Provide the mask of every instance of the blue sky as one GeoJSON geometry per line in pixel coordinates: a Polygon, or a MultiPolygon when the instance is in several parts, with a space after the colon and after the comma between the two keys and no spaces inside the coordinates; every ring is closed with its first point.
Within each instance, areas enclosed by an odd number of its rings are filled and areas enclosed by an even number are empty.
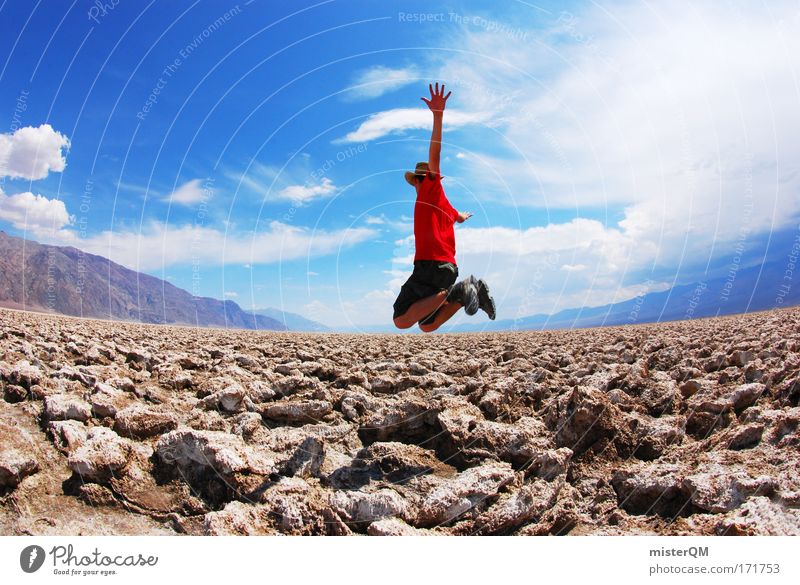
{"type": "Polygon", "coordinates": [[[43,242],[75,246],[167,280],[195,294],[234,299],[245,308],[276,306],[340,327],[389,322],[393,300],[411,268],[413,192],[402,180],[402,172],[427,157],[430,116],[420,99],[431,80],[444,81],[453,92],[446,114],[442,170],[451,203],[476,215],[456,230],[460,273],[486,276],[497,296],[499,319],[603,304],[725,272],[732,266],[785,260],[798,227],[800,52],[798,2],[678,4],[655,6],[637,2],[578,3],[329,1],[325,2],[76,2],[3,2],[0,9],[0,229],[43,242]]]}

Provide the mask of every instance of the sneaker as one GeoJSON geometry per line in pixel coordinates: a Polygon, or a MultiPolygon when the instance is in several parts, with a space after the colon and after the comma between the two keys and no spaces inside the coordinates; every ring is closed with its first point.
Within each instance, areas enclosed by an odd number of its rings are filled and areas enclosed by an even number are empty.
{"type": "Polygon", "coordinates": [[[479,279],[476,286],[478,294],[479,304],[480,309],[486,312],[491,320],[495,320],[496,316],[496,307],[488,285],[483,279],[479,279]]]}
{"type": "Polygon", "coordinates": [[[479,306],[478,291],[475,285],[474,277],[470,276],[452,286],[446,298],[447,301],[457,302],[463,306],[465,311],[469,315],[473,315],[478,312],[479,306]]]}

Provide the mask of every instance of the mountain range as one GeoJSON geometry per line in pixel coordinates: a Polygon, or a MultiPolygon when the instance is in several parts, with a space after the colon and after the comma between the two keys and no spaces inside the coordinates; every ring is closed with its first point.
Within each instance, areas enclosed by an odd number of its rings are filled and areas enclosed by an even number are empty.
{"type": "Polygon", "coordinates": [[[235,301],[196,296],[162,279],[126,268],[106,258],[85,252],[70,246],[52,246],[13,236],[0,230],[0,306],[37,311],[54,312],[66,315],[150,323],[252,329],[287,330],[286,320],[243,310],[235,301]]]}
{"type": "MultiPolygon", "coordinates": [[[[126,268],[106,258],[85,252],[70,246],[54,246],[12,236],[0,229],[0,306],[104,319],[231,328],[324,332],[343,329],[331,328],[297,314],[274,308],[263,308],[246,311],[233,301],[196,296],[162,279],[126,268]]],[[[541,314],[501,319],[492,322],[464,323],[446,329],[453,332],[580,328],[687,319],[750,312],[800,304],[800,286],[783,286],[786,263],[774,262],[755,265],[709,279],[676,285],[665,291],[653,292],[612,304],[563,310],[554,314],[541,314]]],[[[361,332],[398,332],[388,323],[346,329],[361,332]]]]}
{"type": "Polygon", "coordinates": [[[540,314],[515,318],[499,319],[493,322],[474,324],[460,324],[449,330],[462,332],[479,331],[582,328],[680,320],[753,312],[800,304],[800,286],[785,286],[786,262],[771,262],[743,268],[712,278],[684,284],[678,284],[665,291],[647,293],[621,302],[594,307],[568,309],[552,314],[540,314]]]}

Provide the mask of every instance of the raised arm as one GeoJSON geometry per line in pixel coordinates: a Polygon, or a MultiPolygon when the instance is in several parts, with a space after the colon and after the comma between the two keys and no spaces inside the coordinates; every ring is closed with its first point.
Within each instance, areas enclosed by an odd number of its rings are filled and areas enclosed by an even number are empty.
{"type": "Polygon", "coordinates": [[[444,93],[445,87],[443,83],[440,90],[438,81],[433,88],[429,83],[430,99],[421,98],[433,113],[433,128],[429,151],[429,168],[432,173],[436,174],[440,174],[440,165],[443,115],[446,103],[452,92],[444,93]]]}

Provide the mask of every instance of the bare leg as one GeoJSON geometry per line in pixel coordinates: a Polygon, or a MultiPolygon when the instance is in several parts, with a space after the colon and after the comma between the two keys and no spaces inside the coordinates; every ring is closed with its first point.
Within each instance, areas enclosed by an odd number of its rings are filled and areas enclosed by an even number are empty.
{"type": "Polygon", "coordinates": [[[420,300],[411,305],[407,311],[393,320],[397,328],[404,329],[409,328],[435,311],[444,303],[448,291],[444,290],[433,295],[420,300]]]}
{"type": "Polygon", "coordinates": [[[437,329],[459,311],[463,306],[457,302],[448,302],[444,305],[443,305],[437,314],[433,322],[419,325],[420,329],[424,332],[431,332],[437,329]]]}

